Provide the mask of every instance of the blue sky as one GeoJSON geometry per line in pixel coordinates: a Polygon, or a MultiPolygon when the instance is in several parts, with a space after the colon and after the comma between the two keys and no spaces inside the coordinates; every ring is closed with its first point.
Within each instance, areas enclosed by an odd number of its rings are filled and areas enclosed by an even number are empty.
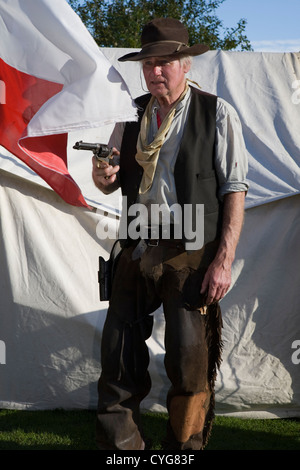
{"type": "Polygon", "coordinates": [[[238,21],[242,18],[247,19],[246,33],[247,37],[250,41],[252,46],[255,51],[277,52],[291,52],[300,51],[300,0],[225,0],[215,12],[217,17],[223,21],[223,26],[231,28],[236,26],[238,21]]]}
{"type": "Polygon", "coordinates": [[[291,52],[300,51],[300,0],[225,0],[223,4],[216,10],[216,15],[222,20],[225,27],[234,27],[241,18],[247,19],[246,34],[252,46],[255,51],[279,52],[291,52]]]}

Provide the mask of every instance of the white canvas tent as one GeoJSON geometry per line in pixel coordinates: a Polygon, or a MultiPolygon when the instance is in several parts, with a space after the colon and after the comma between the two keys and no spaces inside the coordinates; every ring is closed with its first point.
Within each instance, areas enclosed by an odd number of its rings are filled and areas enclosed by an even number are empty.
{"type": "MultiPolygon", "coordinates": [[[[233,281],[230,291],[222,301],[224,354],[216,389],[217,413],[240,416],[275,417],[300,416],[300,273],[300,60],[300,53],[211,52],[195,59],[190,78],[200,84],[203,90],[217,94],[232,104],[240,116],[249,157],[249,175],[250,189],[247,197],[245,222],[233,269],[233,281]]],[[[69,135],[70,173],[79,184],[87,201],[94,207],[93,211],[67,205],[41,180],[12,155],[1,148],[0,171],[1,256],[0,299],[0,407],[22,409],[95,408],[97,401],[97,382],[100,371],[100,352],[101,334],[108,303],[99,302],[97,275],[99,254],[107,257],[112,241],[101,237],[101,231],[116,227],[120,193],[106,197],[96,190],[91,180],[91,154],[73,150],[72,145],[78,140],[106,142],[112,129],[106,127],[69,135]]],[[[169,385],[163,366],[164,347],[163,343],[164,325],[163,313],[160,309],[155,314],[153,335],[148,342],[151,356],[150,370],[153,384],[151,394],[143,401],[144,408],[150,410],[165,410],[165,395],[169,385]]],[[[118,63],[117,58],[129,51],[122,49],[102,49],[121,74],[134,98],[144,92],[138,64],[118,63]]]]}

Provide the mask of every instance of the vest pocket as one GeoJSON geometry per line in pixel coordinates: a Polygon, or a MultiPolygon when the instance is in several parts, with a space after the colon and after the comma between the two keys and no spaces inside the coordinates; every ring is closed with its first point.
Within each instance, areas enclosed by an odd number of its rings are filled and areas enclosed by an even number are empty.
{"type": "Polygon", "coordinates": [[[214,169],[210,169],[212,170],[205,170],[196,174],[197,179],[200,180],[204,180],[214,178],[216,174],[214,169]]]}

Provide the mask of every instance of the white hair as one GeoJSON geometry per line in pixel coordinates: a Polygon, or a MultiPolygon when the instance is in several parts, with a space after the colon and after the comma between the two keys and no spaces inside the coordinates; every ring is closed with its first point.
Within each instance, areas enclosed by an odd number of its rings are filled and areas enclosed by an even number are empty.
{"type": "Polygon", "coordinates": [[[192,56],[183,56],[179,59],[181,66],[182,66],[186,65],[190,67],[192,66],[192,56]]]}

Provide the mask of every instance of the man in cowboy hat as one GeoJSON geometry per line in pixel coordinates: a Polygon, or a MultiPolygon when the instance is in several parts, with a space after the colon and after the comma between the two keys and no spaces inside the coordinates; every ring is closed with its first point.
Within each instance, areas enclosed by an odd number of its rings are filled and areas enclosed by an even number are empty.
{"type": "Polygon", "coordinates": [[[103,333],[101,352],[102,370],[98,385],[97,440],[99,449],[141,450],[145,447],[139,412],[140,402],[149,393],[151,384],[148,371],[149,357],[146,341],[151,334],[153,322],[152,313],[162,305],[165,318],[165,368],[171,384],[167,398],[169,418],[164,443],[164,450],[200,450],[206,445],[214,414],[214,384],[221,353],[221,316],[219,301],[228,291],[231,281],[231,268],[243,221],[244,199],[248,186],[246,181],[247,159],[239,121],[235,111],[223,100],[188,85],[186,75],[191,65],[191,56],[203,54],[209,49],[200,43],[189,48],[187,30],[180,21],[170,18],[159,18],[152,21],[144,27],[141,37],[142,50],[122,56],[119,61],[140,61],[149,93],[136,100],[139,116],[138,122],[117,124],[110,140],[120,158],[120,164],[113,166],[93,162],[93,179],[99,189],[108,195],[120,186],[128,209],[126,216],[127,234],[114,276],[111,298],[103,333]],[[170,218],[157,217],[153,224],[152,209],[162,206],[170,218]],[[132,217],[134,204],[138,204],[141,216],[134,226],[132,217]],[[191,232],[196,240],[199,232],[203,233],[201,245],[191,242],[191,232]],[[139,226],[140,237],[133,236],[132,227],[139,226]],[[199,208],[204,206],[204,212],[199,219],[199,208]],[[190,222],[190,231],[184,230],[190,222]]]}

